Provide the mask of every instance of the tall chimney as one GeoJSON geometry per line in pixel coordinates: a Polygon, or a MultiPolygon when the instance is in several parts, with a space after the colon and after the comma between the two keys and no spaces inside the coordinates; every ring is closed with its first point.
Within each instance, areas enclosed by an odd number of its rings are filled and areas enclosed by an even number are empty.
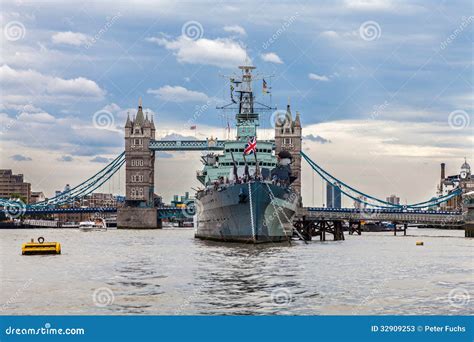
{"type": "Polygon", "coordinates": [[[440,189],[442,193],[443,190],[443,182],[445,178],[445,163],[441,163],[441,170],[440,189]]]}

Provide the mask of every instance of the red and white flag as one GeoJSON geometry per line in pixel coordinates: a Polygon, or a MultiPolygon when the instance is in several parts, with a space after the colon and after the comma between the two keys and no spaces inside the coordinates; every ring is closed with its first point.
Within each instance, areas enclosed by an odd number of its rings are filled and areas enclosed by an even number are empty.
{"type": "Polygon", "coordinates": [[[244,154],[247,155],[254,153],[256,153],[257,141],[256,137],[250,137],[248,141],[244,150],[244,154]]]}

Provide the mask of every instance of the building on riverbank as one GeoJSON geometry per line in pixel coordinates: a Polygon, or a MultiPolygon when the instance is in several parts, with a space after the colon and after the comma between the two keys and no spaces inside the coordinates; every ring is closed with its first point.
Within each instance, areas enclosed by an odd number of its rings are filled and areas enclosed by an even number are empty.
{"type": "Polygon", "coordinates": [[[10,198],[18,196],[25,200],[26,203],[30,203],[31,197],[31,184],[24,181],[24,178],[23,174],[13,174],[12,169],[0,169],[0,198],[10,199],[10,198]]]}
{"type": "MultiPolygon", "coordinates": [[[[450,175],[446,176],[446,164],[442,162],[441,167],[440,182],[438,186],[438,196],[443,196],[449,194],[450,192],[458,187],[462,189],[463,194],[474,191],[474,176],[471,172],[471,168],[466,159],[462,165],[458,174],[450,175]]],[[[462,195],[459,195],[441,204],[440,207],[443,210],[460,210],[462,207],[462,195]]]]}

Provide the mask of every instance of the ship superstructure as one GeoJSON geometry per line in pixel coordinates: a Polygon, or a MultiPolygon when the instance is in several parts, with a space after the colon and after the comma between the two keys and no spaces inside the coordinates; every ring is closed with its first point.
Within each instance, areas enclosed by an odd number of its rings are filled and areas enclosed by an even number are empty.
{"type": "Polygon", "coordinates": [[[292,155],[287,150],[275,155],[275,141],[258,139],[259,114],[254,112],[255,99],[252,87],[254,65],[239,66],[242,75],[230,78],[232,104],[224,107],[236,105],[236,139],[225,141],[223,154],[209,153],[202,156],[203,170],[198,171],[197,178],[206,187],[196,194],[197,213],[195,219],[196,237],[225,241],[235,241],[256,243],[274,241],[285,241],[290,239],[292,234],[292,219],[299,201],[299,193],[294,191],[292,184],[295,178],[291,170],[292,155]]]}
{"type": "Polygon", "coordinates": [[[238,112],[236,115],[236,139],[226,141],[225,146],[224,153],[219,155],[212,153],[203,156],[204,169],[198,172],[198,180],[204,185],[208,185],[213,182],[217,181],[221,177],[226,178],[233,177],[232,168],[236,165],[241,176],[246,164],[249,168],[249,172],[255,172],[256,160],[261,168],[270,170],[276,166],[277,162],[274,153],[274,141],[264,140],[257,140],[256,158],[252,155],[245,157],[243,153],[248,140],[253,137],[257,138],[257,128],[259,125],[259,114],[254,113],[254,95],[252,89],[252,71],[256,68],[253,66],[239,66],[242,71],[242,76],[239,80],[235,77],[230,78],[232,92],[237,94],[237,100],[232,94],[232,104],[238,105],[238,112]]]}

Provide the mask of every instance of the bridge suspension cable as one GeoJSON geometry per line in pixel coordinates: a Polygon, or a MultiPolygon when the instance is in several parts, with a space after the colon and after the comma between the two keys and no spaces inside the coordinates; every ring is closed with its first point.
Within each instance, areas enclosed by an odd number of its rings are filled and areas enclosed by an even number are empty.
{"type": "MultiPolygon", "coordinates": [[[[125,162],[125,152],[123,152],[101,170],[91,177],[78,185],[58,195],[43,201],[34,204],[23,206],[27,209],[38,209],[53,206],[57,206],[73,202],[78,199],[80,199],[91,193],[107,181],[118,171],[125,162]]],[[[18,201],[0,199],[0,206],[6,207],[9,206],[19,206],[18,201]]]]}
{"type": "Polygon", "coordinates": [[[440,197],[421,202],[405,205],[394,204],[369,195],[353,188],[330,174],[309,158],[305,153],[301,151],[301,155],[305,159],[315,172],[319,174],[326,182],[335,187],[339,188],[345,195],[358,202],[368,206],[380,209],[403,209],[407,208],[414,209],[420,209],[430,207],[444,202],[452,198],[461,194],[462,190],[458,188],[448,194],[444,195],[440,197]]]}
{"type": "Polygon", "coordinates": [[[123,152],[111,162],[108,165],[91,177],[78,185],[62,193],[47,200],[36,203],[32,205],[28,205],[29,208],[36,208],[53,205],[59,205],[72,202],[89,194],[110,179],[120,168],[125,162],[125,153],[123,152]]]}

